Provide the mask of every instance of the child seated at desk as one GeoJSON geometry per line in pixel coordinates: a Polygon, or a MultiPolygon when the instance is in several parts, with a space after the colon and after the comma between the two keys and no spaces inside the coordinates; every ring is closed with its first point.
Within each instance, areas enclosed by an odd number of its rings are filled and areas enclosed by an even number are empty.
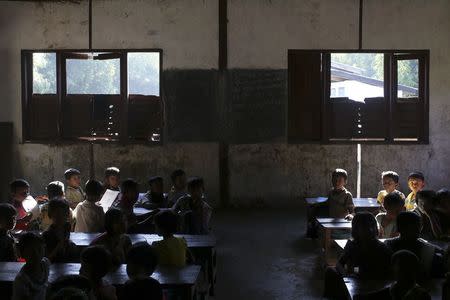
{"type": "Polygon", "coordinates": [[[398,193],[403,200],[405,199],[405,195],[401,192],[397,190],[397,189],[399,185],[399,176],[396,172],[392,171],[384,171],[386,172],[382,172],[382,183],[384,190],[382,190],[378,193],[377,200],[381,205],[383,205],[385,196],[389,194],[390,193],[394,192],[398,193]]]}
{"type": "Polygon", "coordinates": [[[10,231],[15,227],[16,217],[17,213],[15,208],[11,204],[5,203],[1,203],[0,206],[0,261],[4,262],[9,261],[17,261],[17,257],[15,249],[15,240],[10,231]]]}
{"type": "Polygon", "coordinates": [[[111,254],[104,246],[90,246],[83,250],[81,254],[81,266],[79,272],[80,275],[86,277],[90,282],[96,299],[109,300],[117,300],[116,291],[115,287],[108,282],[103,277],[112,270],[112,265],[111,254]]]}
{"type": "Polygon", "coordinates": [[[15,229],[20,230],[28,230],[28,224],[32,218],[32,214],[26,212],[22,204],[23,201],[29,196],[30,192],[30,185],[26,180],[22,179],[16,179],[10,183],[11,203],[15,208],[17,212],[16,219],[16,224],[15,229]]]}
{"type": "Polygon", "coordinates": [[[64,174],[66,181],[66,185],[67,187],[65,192],[65,196],[69,204],[71,209],[75,209],[78,203],[82,202],[85,198],[85,195],[81,187],[81,179],[80,177],[81,173],[79,170],[72,168],[66,170],[64,174]]]}
{"type": "Polygon", "coordinates": [[[120,191],[120,170],[116,167],[109,167],[105,170],[104,189],[104,190],[109,189],[115,191],[120,191]]]}
{"type": "Polygon", "coordinates": [[[47,290],[47,298],[52,300],[57,299],[63,300],[70,299],[84,300],[85,299],[90,300],[94,300],[94,297],[90,281],[86,277],[79,275],[64,275],[51,282],[47,290]],[[76,296],[76,297],[72,298],[70,297],[76,296]]]}
{"type": "Polygon", "coordinates": [[[377,223],[374,216],[368,212],[356,213],[352,221],[352,234],[353,240],[348,241],[341,256],[338,261],[335,268],[330,267],[326,269],[325,280],[325,297],[344,299],[346,294],[346,288],[343,280],[343,276],[357,276],[362,279],[383,279],[389,276],[390,262],[391,252],[388,247],[377,239],[378,235],[378,230],[377,223]]]}
{"type": "Polygon", "coordinates": [[[422,228],[420,236],[421,237],[427,240],[435,240],[440,238],[443,234],[439,218],[435,211],[437,201],[436,192],[429,190],[422,190],[417,193],[416,198],[417,202],[417,206],[414,212],[418,214],[421,218],[422,228]]]}
{"type": "Polygon", "coordinates": [[[121,210],[125,217],[127,222],[127,229],[131,228],[136,225],[138,221],[136,216],[133,211],[134,206],[137,201],[139,197],[138,183],[132,179],[127,179],[122,182],[121,187],[121,192],[111,206],[121,210]]]}
{"type": "MultiPolygon", "coordinates": [[[[48,184],[46,188],[47,194],[47,200],[58,199],[65,200],[64,188],[64,184],[59,181],[53,181],[48,184]]],[[[46,203],[42,204],[40,208],[39,225],[39,229],[43,231],[47,230],[51,224],[51,220],[48,216],[48,200],[46,203]]],[[[72,209],[68,217],[68,221],[73,225],[74,221],[73,218],[72,209]]]]}
{"type": "Polygon", "coordinates": [[[426,290],[417,284],[417,278],[419,266],[419,259],[415,254],[407,250],[400,250],[393,255],[391,259],[395,281],[390,287],[354,298],[360,300],[396,299],[407,300],[427,300],[432,298],[429,295],[426,290]]]}
{"type": "Polygon", "coordinates": [[[327,202],[329,213],[329,217],[334,218],[345,218],[351,220],[353,216],[354,208],[353,200],[352,195],[345,187],[347,182],[348,176],[346,171],[342,169],[337,169],[332,172],[332,182],[333,188],[329,193],[327,202]]]}
{"type": "Polygon", "coordinates": [[[198,177],[193,177],[188,182],[188,192],[189,194],[183,197],[179,198],[172,208],[172,211],[179,214],[183,217],[182,231],[191,234],[208,234],[209,230],[209,224],[212,213],[212,209],[203,198],[204,190],[204,182],[202,178],[198,177]]]}
{"type": "Polygon", "coordinates": [[[179,198],[184,197],[187,193],[187,183],[186,174],[183,170],[179,169],[173,171],[171,175],[172,186],[171,189],[168,194],[168,200],[169,206],[173,206],[179,198]]]}
{"type": "Polygon", "coordinates": [[[171,266],[182,267],[186,265],[186,260],[189,255],[187,244],[184,238],[175,237],[172,235],[176,232],[177,226],[177,217],[171,210],[159,212],[155,217],[156,232],[163,237],[163,240],[153,242],[152,246],[153,246],[158,257],[158,264],[171,266]]]}
{"type": "Polygon", "coordinates": [[[112,261],[113,265],[117,267],[121,264],[125,263],[125,259],[128,252],[132,244],[131,240],[129,236],[125,234],[127,230],[127,224],[126,218],[121,210],[112,208],[106,212],[105,217],[105,232],[100,235],[91,242],[91,245],[102,245],[111,253],[112,257],[112,261]]]}
{"type": "Polygon", "coordinates": [[[142,207],[150,210],[162,208],[168,208],[168,200],[167,195],[163,191],[163,178],[159,176],[155,176],[150,178],[148,182],[149,186],[149,191],[142,197],[136,202],[135,207],[142,207]]]}
{"type": "Polygon", "coordinates": [[[146,242],[139,242],[132,246],[127,256],[127,268],[126,266],[127,273],[130,279],[125,283],[121,299],[126,299],[137,300],[142,299],[142,295],[149,299],[162,300],[163,298],[162,288],[159,282],[151,277],[157,266],[157,255],[154,249],[146,242]]]}
{"type": "Polygon", "coordinates": [[[74,212],[76,220],[75,228],[74,232],[84,232],[89,233],[104,232],[104,212],[102,207],[96,204],[100,199],[103,192],[103,188],[102,184],[98,181],[94,180],[89,180],[85,186],[86,196],[86,200],[78,204],[74,212]]]}
{"type": "Polygon", "coordinates": [[[405,200],[405,206],[407,211],[412,211],[416,208],[417,204],[416,201],[416,197],[417,193],[423,189],[425,185],[425,180],[424,175],[420,172],[413,172],[409,174],[408,179],[408,186],[411,191],[410,193],[405,200]]]}
{"type": "Polygon", "coordinates": [[[386,240],[385,243],[394,253],[400,250],[408,250],[414,253],[419,258],[420,264],[419,281],[422,281],[431,277],[442,277],[444,273],[444,266],[443,251],[429,243],[419,238],[421,230],[421,221],[419,216],[413,212],[401,212],[397,217],[397,228],[400,234],[399,237],[386,240]]]}
{"type": "Polygon", "coordinates": [[[70,211],[69,205],[67,201],[63,199],[51,199],[48,204],[48,215],[52,223],[47,230],[43,232],[42,236],[45,242],[46,248],[46,256],[52,263],[57,262],[61,263],[66,262],[76,261],[78,256],[77,249],[75,245],[70,239],[71,224],[67,221],[69,217],[70,211]]]}
{"type": "Polygon", "coordinates": [[[438,215],[441,226],[443,233],[443,235],[449,236],[450,234],[450,191],[447,189],[441,189],[436,193],[437,201],[437,206],[435,210],[437,215],[438,215]]]}
{"type": "Polygon", "coordinates": [[[404,200],[402,199],[400,194],[394,191],[388,194],[384,197],[384,202],[383,204],[386,211],[379,213],[376,217],[379,227],[380,234],[379,235],[380,238],[391,238],[399,235],[398,234],[396,219],[399,213],[404,210],[404,200]]]}
{"type": "Polygon", "coordinates": [[[48,284],[49,270],[50,262],[44,255],[45,244],[40,236],[31,232],[27,232],[20,237],[18,246],[19,254],[26,262],[17,275],[13,283],[13,300],[25,300],[29,299],[38,300],[46,300],[46,291],[48,284]]]}

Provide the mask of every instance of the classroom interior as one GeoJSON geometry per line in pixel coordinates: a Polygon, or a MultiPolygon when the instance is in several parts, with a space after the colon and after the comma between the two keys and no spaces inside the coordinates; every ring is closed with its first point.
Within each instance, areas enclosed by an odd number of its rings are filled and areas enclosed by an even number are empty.
{"type": "Polygon", "coordinates": [[[89,179],[103,180],[105,168],[113,166],[120,168],[121,179],[134,178],[139,184],[139,192],[146,193],[149,176],[162,176],[165,193],[172,186],[170,173],[182,168],[188,176],[202,176],[207,203],[213,208],[209,234],[214,237],[214,270],[208,279],[208,292],[188,296],[200,299],[323,299],[326,265],[335,264],[339,254],[337,245],[332,244],[328,258],[321,231],[317,239],[306,236],[309,206],[306,198],[326,196],[332,186],[331,172],[339,167],[348,172],[346,187],[356,198],[376,198],[382,187],[381,173],[391,169],[400,175],[399,190],[408,196],[408,173],[422,171],[428,189],[450,188],[450,101],[450,0],[169,0],[27,0],[0,2],[0,195],[3,203],[10,199],[10,182],[18,177],[29,181],[31,196],[45,195],[47,183],[55,180],[64,181],[64,171],[69,168],[80,169],[82,185],[89,179]],[[338,84],[347,81],[359,82],[361,95],[353,97],[338,84]],[[361,55],[369,59],[352,65],[340,56],[361,55]],[[74,75],[84,61],[93,63],[78,70],[80,78],[70,78],[71,66],[74,75]],[[94,71],[104,63],[113,68],[99,74],[94,71]],[[364,73],[365,64],[375,70],[376,75],[364,73]],[[404,61],[413,63],[405,71],[399,67],[404,61]],[[375,99],[365,106],[364,97],[375,99]],[[129,60],[135,53],[138,61],[129,60]]]}

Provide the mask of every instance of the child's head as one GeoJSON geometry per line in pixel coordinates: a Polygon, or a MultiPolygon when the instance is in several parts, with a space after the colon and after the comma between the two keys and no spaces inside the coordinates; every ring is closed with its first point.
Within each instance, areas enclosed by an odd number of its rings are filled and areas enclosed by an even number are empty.
{"type": "Polygon", "coordinates": [[[187,187],[189,193],[193,199],[201,199],[202,196],[204,192],[204,182],[202,178],[200,177],[193,177],[188,180],[187,187]]]}
{"type": "Polygon", "coordinates": [[[332,173],[332,184],[334,189],[339,190],[344,188],[347,182],[348,176],[347,172],[346,170],[337,168],[339,169],[335,169],[332,173]]]}
{"type": "Polygon", "coordinates": [[[30,191],[30,186],[28,182],[26,180],[22,179],[16,179],[10,183],[10,191],[12,199],[18,202],[21,202],[29,195],[30,191]]]}
{"type": "Polygon", "coordinates": [[[402,200],[402,198],[398,192],[391,192],[385,196],[383,203],[383,205],[386,210],[388,214],[396,216],[402,211],[404,211],[405,207],[404,208],[405,202],[403,198],[402,200]]]}
{"type": "Polygon", "coordinates": [[[436,194],[438,204],[440,209],[446,213],[446,214],[450,214],[450,191],[447,189],[440,189],[436,194]]]}
{"type": "Polygon", "coordinates": [[[406,250],[400,250],[393,254],[391,260],[393,268],[395,278],[397,282],[415,282],[418,273],[419,267],[419,259],[415,254],[410,251],[406,250]]]}
{"type": "Polygon", "coordinates": [[[94,282],[98,282],[111,270],[112,266],[112,257],[110,252],[104,247],[97,245],[99,246],[92,246],[88,247],[81,252],[81,266],[79,271],[80,275],[85,277],[94,282]]]}
{"type": "Polygon", "coordinates": [[[48,184],[46,188],[48,197],[49,201],[50,200],[54,198],[60,198],[64,197],[64,185],[62,182],[58,181],[53,181],[48,184]]]}
{"type": "Polygon", "coordinates": [[[416,240],[419,236],[421,229],[421,220],[419,216],[413,212],[405,211],[400,213],[397,217],[397,228],[401,238],[407,240],[416,240]]]}
{"type": "Polygon", "coordinates": [[[127,265],[126,269],[128,275],[130,279],[135,279],[140,278],[147,277],[151,276],[155,269],[157,265],[157,256],[155,250],[146,242],[138,242],[131,247],[127,255],[127,260],[126,258],[127,265]]]}
{"type": "Polygon", "coordinates": [[[178,170],[173,171],[171,175],[171,179],[174,187],[175,187],[176,190],[184,190],[186,187],[187,181],[186,177],[186,173],[182,170],[180,169],[176,169],[178,170]]]}
{"type": "Polygon", "coordinates": [[[19,237],[18,250],[20,257],[24,258],[27,263],[31,263],[40,262],[44,256],[45,244],[42,238],[37,234],[33,232],[27,232],[19,237]]]}
{"type": "Polygon", "coordinates": [[[47,299],[52,300],[89,300],[90,298],[86,292],[80,289],[73,287],[66,287],[59,290],[50,296],[47,297],[47,299]]]}
{"type": "Polygon", "coordinates": [[[108,234],[117,235],[123,234],[126,232],[127,228],[127,223],[126,218],[122,211],[116,208],[110,208],[105,214],[105,230],[108,234]]]}
{"type": "Polygon", "coordinates": [[[79,170],[72,168],[65,170],[64,174],[66,181],[67,185],[74,188],[79,188],[81,184],[81,179],[80,177],[81,173],[79,170]]]}
{"type": "Polygon", "coordinates": [[[437,199],[436,194],[434,191],[430,190],[422,190],[416,193],[416,195],[417,205],[420,211],[425,212],[430,212],[436,207],[437,199]]]}
{"type": "Polygon", "coordinates": [[[61,199],[55,198],[56,199],[51,199],[48,203],[48,216],[52,221],[53,224],[58,226],[66,224],[68,217],[69,219],[70,212],[70,208],[68,203],[65,199],[61,199]]]}
{"type": "Polygon", "coordinates": [[[362,212],[356,214],[352,220],[352,231],[351,233],[353,238],[357,241],[366,241],[376,239],[378,235],[378,227],[377,222],[375,218],[371,213],[367,212],[362,212]]]}
{"type": "Polygon", "coordinates": [[[155,220],[154,218],[157,233],[162,236],[166,236],[174,234],[176,232],[178,223],[177,222],[177,216],[170,210],[166,210],[168,211],[162,211],[155,215],[155,220]]]}
{"type": "Polygon", "coordinates": [[[0,203],[0,230],[11,230],[15,227],[16,221],[17,210],[10,204],[6,203],[0,203]]]}
{"type": "Polygon", "coordinates": [[[95,180],[88,180],[85,186],[86,197],[88,201],[93,202],[98,202],[100,199],[103,192],[103,187],[101,183],[99,181],[95,180]]]}
{"type": "Polygon", "coordinates": [[[118,189],[120,185],[120,170],[116,167],[108,167],[105,171],[105,184],[109,187],[114,189],[118,189]]]}
{"type": "Polygon", "coordinates": [[[163,178],[159,176],[152,176],[148,181],[151,193],[158,194],[163,194],[163,178]]]}
{"type": "Polygon", "coordinates": [[[415,193],[416,193],[424,188],[425,184],[425,180],[424,175],[420,172],[413,172],[409,174],[408,179],[408,185],[411,191],[415,193]]]}
{"type": "Polygon", "coordinates": [[[384,171],[386,172],[382,172],[382,180],[383,188],[387,191],[385,192],[390,193],[397,189],[399,184],[399,176],[396,172],[392,171],[384,171]]]}
{"type": "Polygon", "coordinates": [[[90,283],[87,278],[79,275],[63,275],[52,282],[47,290],[47,295],[52,299],[86,299],[79,296],[81,291],[85,295],[90,295],[92,288],[90,283]],[[78,296],[75,298],[67,297],[69,296],[74,295],[78,296]]]}
{"type": "Polygon", "coordinates": [[[126,179],[126,180],[122,182],[121,187],[122,198],[126,198],[127,203],[131,206],[133,206],[137,200],[139,196],[138,184],[135,180],[131,179],[126,179]]]}

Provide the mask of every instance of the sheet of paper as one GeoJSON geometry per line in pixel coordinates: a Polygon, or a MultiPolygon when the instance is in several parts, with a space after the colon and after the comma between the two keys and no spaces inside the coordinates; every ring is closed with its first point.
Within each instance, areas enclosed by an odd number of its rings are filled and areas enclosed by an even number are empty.
{"type": "Polygon", "coordinates": [[[29,195],[22,201],[22,205],[25,211],[32,214],[32,220],[36,219],[39,216],[40,212],[38,204],[36,200],[30,195],[29,195]]]}
{"type": "Polygon", "coordinates": [[[118,195],[120,192],[119,191],[115,191],[108,189],[106,191],[99,202],[99,204],[103,209],[105,213],[111,206],[118,196],[118,195]]]}

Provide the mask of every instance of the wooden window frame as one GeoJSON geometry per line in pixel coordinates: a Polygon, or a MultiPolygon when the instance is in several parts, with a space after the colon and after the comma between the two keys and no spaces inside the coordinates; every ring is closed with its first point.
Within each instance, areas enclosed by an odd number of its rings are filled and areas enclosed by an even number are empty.
{"type": "MultiPolygon", "coordinates": [[[[111,143],[130,144],[163,145],[166,137],[165,130],[165,112],[164,95],[162,86],[163,54],[162,49],[156,48],[147,48],[145,49],[25,49],[21,51],[22,103],[22,143],[29,143],[60,144],[86,143],[111,143]],[[64,137],[63,119],[65,114],[64,96],[66,92],[66,71],[64,59],[83,52],[103,52],[112,53],[116,58],[120,58],[120,95],[122,103],[120,115],[120,132],[118,140],[110,140],[94,138],[70,137],[64,137]],[[33,94],[33,64],[32,57],[33,53],[56,53],[56,95],[58,99],[57,108],[57,114],[55,117],[57,121],[56,135],[51,137],[41,138],[37,138],[32,134],[31,113],[31,106],[33,94]],[[140,95],[128,94],[128,64],[127,53],[140,53],[138,52],[152,53],[159,53],[159,96],[151,95],[140,95]],[[130,120],[128,112],[130,98],[138,96],[143,98],[147,97],[153,100],[156,98],[160,100],[161,106],[160,137],[160,141],[149,141],[143,138],[129,137],[128,126],[130,120]]],[[[41,97],[46,95],[35,94],[41,97]]]]}
{"type": "Polygon", "coordinates": [[[288,104],[286,107],[286,131],[287,142],[293,144],[311,143],[330,144],[429,144],[429,83],[430,51],[426,49],[415,50],[411,49],[366,49],[362,50],[356,49],[309,49],[305,50],[293,49],[288,49],[288,104]],[[383,140],[358,139],[336,140],[330,139],[330,125],[327,117],[330,109],[330,81],[331,62],[330,53],[379,53],[384,54],[384,96],[386,103],[387,120],[386,132],[383,140]],[[294,71],[291,67],[291,58],[298,54],[306,54],[309,53],[321,53],[322,57],[321,64],[321,94],[319,99],[321,106],[321,114],[320,123],[315,126],[320,126],[321,130],[320,137],[312,139],[299,137],[297,133],[302,131],[297,128],[293,128],[293,123],[292,119],[296,117],[296,113],[289,110],[290,106],[298,111],[298,106],[293,98],[295,87],[294,71]],[[417,140],[402,140],[394,138],[393,129],[393,121],[394,101],[396,97],[397,88],[394,81],[396,74],[393,60],[396,55],[406,59],[419,59],[419,98],[421,102],[422,117],[422,121],[419,125],[417,140]]]}

